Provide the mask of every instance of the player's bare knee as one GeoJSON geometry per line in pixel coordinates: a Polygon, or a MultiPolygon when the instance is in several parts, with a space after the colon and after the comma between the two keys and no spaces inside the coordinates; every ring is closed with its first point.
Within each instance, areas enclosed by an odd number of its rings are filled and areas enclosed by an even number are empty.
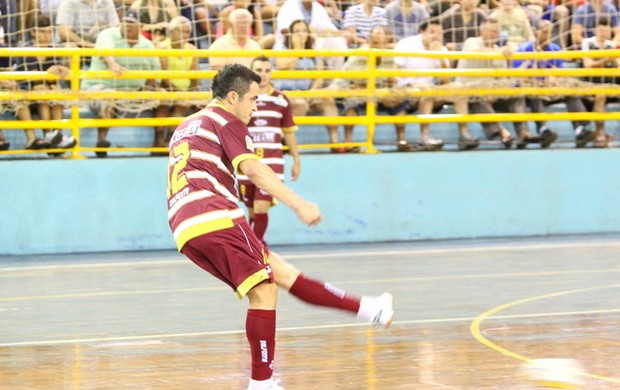
{"type": "Polygon", "coordinates": [[[268,281],[265,281],[253,287],[247,294],[250,303],[250,307],[254,309],[268,309],[270,310],[275,309],[277,298],[277,285],[268,281]]]}

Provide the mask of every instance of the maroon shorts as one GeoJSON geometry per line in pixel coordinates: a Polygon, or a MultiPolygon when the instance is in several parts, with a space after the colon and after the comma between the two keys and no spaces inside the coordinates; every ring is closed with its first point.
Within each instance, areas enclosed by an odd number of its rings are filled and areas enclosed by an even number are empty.
{"type": "Polygon", "coordinates": [[[268,257],[261,242],[256,237],[246,220],[230,228],[211,232],[192,239],[186,243],[181,252],[199,266],[227,284],[233,289],[239,298],[243,298],[251,288],[264,281],[273,282],[273,274],[268,263],[268,257]]]}
{"type": "Polygon", "coordinates": [[[249,208],[253,208],[254,202],[256,200],[264,200],[269,202],[273,205],[275,204],[274,199],[272,195],[258,188],[250,182],[241,182],[239,186],[240,189],[241,199],[245,206],[249,208]]]}

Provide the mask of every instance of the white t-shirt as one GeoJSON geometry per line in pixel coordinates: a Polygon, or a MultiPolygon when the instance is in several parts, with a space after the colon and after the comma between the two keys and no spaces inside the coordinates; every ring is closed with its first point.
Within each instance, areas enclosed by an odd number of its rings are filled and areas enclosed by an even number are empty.
{"type": "MultiPolygon", "coordinates": [[[[442,60],[444,63],[444,67],[448,67],[447,61],[437,58],[409,57],[395,57],[394,62],[399,68],[406,69],[438,69],[442,68],[442,60]]],[[[419,52],[428,51],[424,46],[422,40],[422,35],[420,34],[414,36],[402,39],[396,44],[394,52],[419,52]]],[[[401,87],[411,85],[423,85],[434,84],[434,78],[429,76],[421,76],[419,77],[396,77],[396,86],[401,87]]],[[[448,49],[443,45],[441,51],[448,51],[448,49]]]]}
{"type": "MultiPolygon", "coordinates": [[[[288,29],[291,23],[298,20],[306,20],[304,13],[303,6],[300,0],[286,0],[278,12],[276,23],[276,43],[284,44],[284,35],[280,32],[284,29],[288,29]]],[[[316,1],[313,1],[310,16],[309,26],[319,32],[328,30],[333,31],[337,31],[338,30],[331,20],[327,12],[323,6],[316,1]]]]}

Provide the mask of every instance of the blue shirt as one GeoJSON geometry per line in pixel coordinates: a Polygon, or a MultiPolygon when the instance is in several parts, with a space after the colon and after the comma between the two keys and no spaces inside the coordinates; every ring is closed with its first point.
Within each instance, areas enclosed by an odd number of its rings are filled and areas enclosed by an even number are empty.
{"type": "MultiPolygon", "coordinates": [[[[529,65],[525,68],[536,68],[540,69],[557,68],[563,68],[563,59],[545,59],[535,60],[531,60],[516,60],[512,61],[512,68],[519,68],[525,61],[529,65]]],[[[535,52],[536,42],[534,41],[529,41],[523,43],[519,45],[516,52],[535,52]]],[[[554,43],[549,43],[548,47],[545,47],[543,51],[550,52],[561,51],[560,46],[554,43]]]]}

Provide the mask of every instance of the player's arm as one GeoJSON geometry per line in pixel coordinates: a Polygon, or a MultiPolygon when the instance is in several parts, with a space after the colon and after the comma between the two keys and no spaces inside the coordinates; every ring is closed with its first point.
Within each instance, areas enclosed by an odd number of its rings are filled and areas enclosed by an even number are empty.
{"type": "Polygon", "coordinates": [[[309,225],[317,225],[321,220],[321,214],[317,205],[306,201],[285,185],[275,174],[271,168],[256,159],[244,159],[239,164],[238,168],[242,172],[259,188],[269,193],[294,211],[302,222],[309,225]]]}
{"type": "Polygon", "coordinates": [[[284,136],[285,142],[288,147],[289,154],[293,157],[293,165],[291,169],[291,180],[294,181],[299,177],[300,173],[301,165],[300,158],[297,146],[296,134],[292,131],[288,132],[284,132],[284,136]]]}

